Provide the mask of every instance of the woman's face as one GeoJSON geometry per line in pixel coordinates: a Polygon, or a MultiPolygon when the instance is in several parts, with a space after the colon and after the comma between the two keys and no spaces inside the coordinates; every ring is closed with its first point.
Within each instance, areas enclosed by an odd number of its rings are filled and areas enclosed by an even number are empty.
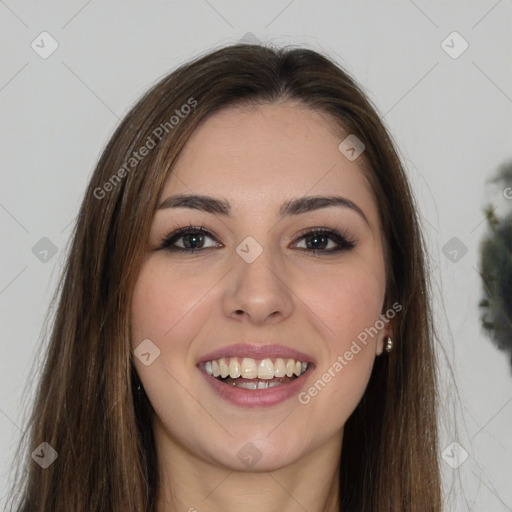
{"type": "MultiPolygon", "coordinates": [[[[351,161],[337,148],[342,141],[324,116],[291,103],[259,106],[251,110],[227,109],[210,116],[192,135],[165,184],[151,228],[148,251],[134,289],[132,312],[132,343],[137,371],[156,414],[154,424],[157,441],[171,450],[231,469],[268,471],[291,464],[327,446],[340,448],[343,426],[364,394],[376,355],[380,354],[388,325],[380,321],[385,291],[385,267],[377,205],[361,167],[361,157],[351,161]],[[336,201],[307,201],[314,197],[337,197],[336,201]],[[180,200],[179,195],[202,197],[180,200]]],[[[340,452],[332,449],[332,457],[338,457],[340,452]]]]}

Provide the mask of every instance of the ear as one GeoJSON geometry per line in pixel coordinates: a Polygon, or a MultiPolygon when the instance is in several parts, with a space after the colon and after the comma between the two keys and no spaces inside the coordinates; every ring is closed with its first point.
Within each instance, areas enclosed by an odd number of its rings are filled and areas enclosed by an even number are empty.
{"type": "Polygon", "coordinates": [[[388,322],[381,330],[377,336],[376,347],[376,356],[380,356],[383,353],[386,342],[388,336],[393,339],[393,326],[391,322],[388,322]]]}

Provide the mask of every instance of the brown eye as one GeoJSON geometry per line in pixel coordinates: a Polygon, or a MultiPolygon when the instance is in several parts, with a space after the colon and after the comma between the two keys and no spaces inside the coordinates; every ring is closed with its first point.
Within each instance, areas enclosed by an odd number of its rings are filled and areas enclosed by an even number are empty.
{"type": "Polygon", "coordinates": [[[336,231],[324,228],[316,228],[303,233],[298,239],[305,242],[305,246],[299,248],[305,251],[310,252],[330,253],[340,251],[349,250],[355,247],[356,243],[347,236],[336,231]]]}
{"type": "Polygon", "coordinates": [[[176,251],[192,252],[222,246],[216,240],[211,233],[201,227],[191,227],[181,228],[168,235],[160,244],[159,249],[164,249],[172,252],[176,251]],[[208,239],[215,241],[208,244],[208,239]]]}

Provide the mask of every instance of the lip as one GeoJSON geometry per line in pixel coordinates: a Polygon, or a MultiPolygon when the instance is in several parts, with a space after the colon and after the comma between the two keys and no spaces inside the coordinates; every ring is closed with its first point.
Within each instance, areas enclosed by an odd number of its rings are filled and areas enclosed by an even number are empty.
{"type": "Polygon", "coordinates": [[[224,357],[247,357],[255,359],[274,358],[287,358],[315,364],[315,361],[313,357],[304,353],[283,345],[273,344],[260,345],[250,344],[245,344],[241,343],[228,346],[217,349],[201,357],[198,361],[198,365],[205,362],[224,357]]]}
{"type": "Polygon", "coordinates": [[[218,396],[232,404],[242,407],[248,408],[267,407],[278,404],[286,400],[299,393],[301,389],[306,387],[308,381],[314,367],[312,364],[304,374],[288,383],[261,390],[249,390],[228,385],[222,382],[198,368],[198,370],[211,388],[218,396]]]}
{"type": "Polygon", "coordinates": [[[212,390],[221,398],[235,405],[248,408],[267,407],[278,404],[298,394],[300,390],[306,386],[312,371],[315,367],[315,359],[309,355],[283,345],[274,344],[258,345],[241,343],[219,348],[201,357],[197,363],[197,368],[212,390]],[[204,370],[204,363],[223,357],[249,357],[255,359],[264,359],[287,358],[309,363],[305,373],[288,383],[270,388],[259,390],[249,390],[228,385],[209,375],[204,370]]]}

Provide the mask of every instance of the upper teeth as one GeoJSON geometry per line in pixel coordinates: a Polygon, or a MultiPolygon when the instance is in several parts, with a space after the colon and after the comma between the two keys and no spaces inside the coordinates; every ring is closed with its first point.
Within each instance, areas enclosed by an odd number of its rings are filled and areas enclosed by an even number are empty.
{"type": "Polygon", "coordinates": [[[257,360],[250,358],[243,358],[240,363],[239,357],[232,357],[230,358],[222,358],[206,362],[204,367],[207,374],[224,378],[229,377],[233,378],[260,379],[271,379],[275,377],[291,377],[294,375],[299,376],[305,372],[308,366],[308,362],[303,362],[290,359],[276,358],[274,362],[270,359],[257,360]]]}

